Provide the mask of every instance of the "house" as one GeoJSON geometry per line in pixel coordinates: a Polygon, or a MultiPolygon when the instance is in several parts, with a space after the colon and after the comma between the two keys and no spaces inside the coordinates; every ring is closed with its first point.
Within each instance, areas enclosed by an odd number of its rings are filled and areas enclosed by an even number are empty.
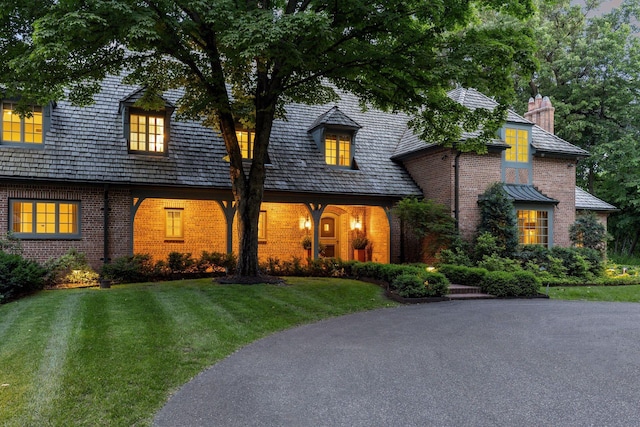
{"type": "MultiPolygon", "coordinates": [[[[235,211],[230,185],[227,155],[220,136],[196,122],[175,120],[174,108],[179,92],[165,93],[163,111],[143,111],[134,105],[142,93],[140,88],[123,84],[118,77],[108,77],[91,107],[75,107],[64,101],[45,106],[35,106],[31,117],[19,117],[11,100],[1,101],[0,146],[0,229],[20,238],[27,256],[40,260],[60,256],[72,247],[86,254],[94,267],[120,256],[148,252],[155,259],[166,259],[168,253],[237,252],[234,217],[235,211]]],[[[407,127],[408,117],[374,110],[361,111],[357,98],[345,93],[336,105],[311,105],[293,104],[286,106],[287,120],[274,123],[264,197],[260,215],[259,258],[304,258],[308,255],[300,243],[308,235],[324,247],[325,255],[353,259],[350,242],[357,236],[366,235],[370,242],[367,259],[386,263],[400,260],[400,227],[390,210],[396,202],[407,196],[428,197],[450,206],[463,236],[471,237],[478,219],[477,197],[493,182],[502,181],[516,204],[523,243],[569,245],[568,226],[574,221],[576,209],[575,163],[588,153],[554,136],[551,129],[534,124],[539,115],[526,118],[509,111],[508,122],[484,156],[422,143],[407,127]]],[[[470,108],[496,106],[492,100],[474,90],[455,89],[450,96],[470,108]]],[[[251,158],[252,129],[239,129],[238,136],[244,156],[251,158]]]]}

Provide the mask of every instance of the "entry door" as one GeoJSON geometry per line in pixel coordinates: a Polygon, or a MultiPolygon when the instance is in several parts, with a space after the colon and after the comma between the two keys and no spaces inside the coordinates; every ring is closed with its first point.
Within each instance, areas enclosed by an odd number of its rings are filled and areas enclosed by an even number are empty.
{"type": "Polygon", "coordinates": [[[320,242],[324,247],[324,256],[329,257],[338,257],[339,253],[339,243],[338,239],[339,233],[339,224],[338,217],[334,215],[328,214],[320,219],[320,242]]]}

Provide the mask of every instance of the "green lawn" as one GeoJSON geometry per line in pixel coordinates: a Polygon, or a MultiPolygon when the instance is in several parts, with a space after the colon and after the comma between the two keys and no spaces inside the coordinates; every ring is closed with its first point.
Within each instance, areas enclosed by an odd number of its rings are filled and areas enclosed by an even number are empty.
{"type": "Polygon", "coordinates": [[[111,289],[84,289],[47,291],[0,307],[0,424],[4,426],[117,426],[148,425],[171,393],[199,372],[247,344],[276,331],[342,314],[394,305],[384,298],[379,287],[358,281],[334,279],[290,278],[288,286],[264,285],[214,285],[209,279],[150,284],[116,286],[111,289]]]}
{"type": "MultiPolygon", "coordinates": [[[[620,286],[597,286],[553,287],[549,287],[549,295],[551,299],[574,300],[601,301],[620,302],[640,302],[640,285],[622,285],[620,286]]],[[[546,288],[542,288],[541,292],[546,293],[546,288]]]]}

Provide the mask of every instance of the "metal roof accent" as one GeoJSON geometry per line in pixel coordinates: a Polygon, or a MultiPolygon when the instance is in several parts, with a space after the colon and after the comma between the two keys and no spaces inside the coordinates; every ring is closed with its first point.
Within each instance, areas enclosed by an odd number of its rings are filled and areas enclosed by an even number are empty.
{"type": "Polygon", "coordinates": [[[577,210],[604,211],[608,211],[610,212],[619,210],[616,207],[600,199],[579,187],[575,186],[575,206],[577,210]]]}
{"type": "Polygon", "coordinates": [[[533,185],[515,184],[502,184],[510,199],[517,203],[537,203],[556,204],[560,201],[549,197],[538,191],[533,185]]]}

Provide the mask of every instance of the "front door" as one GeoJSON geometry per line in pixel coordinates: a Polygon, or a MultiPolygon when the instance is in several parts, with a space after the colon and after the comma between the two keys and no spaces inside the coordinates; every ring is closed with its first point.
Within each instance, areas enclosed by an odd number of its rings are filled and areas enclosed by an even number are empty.
{"type": "Polygon", "coordinates": [[[339,257],[339,243],[338,239],[339,233],[339,224],[338,217],[331,214],[327,214],[320,219],[320,243],[324,248],[323,255],[326,257],[339,257]]]}

